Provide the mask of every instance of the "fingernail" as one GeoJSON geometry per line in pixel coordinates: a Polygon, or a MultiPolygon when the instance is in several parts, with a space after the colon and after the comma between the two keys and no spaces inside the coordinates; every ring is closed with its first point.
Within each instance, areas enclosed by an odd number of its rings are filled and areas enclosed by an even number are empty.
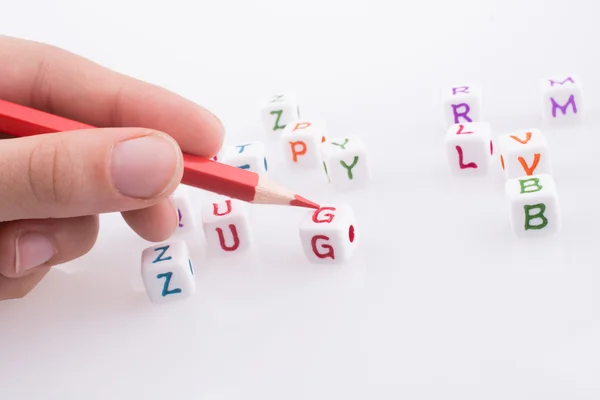
{"type": "Polygon", "coordinates": [[[153,198],[162,194],[171,184],[179,167],[181,153],[173,140],[162,135],[149,135],[142,137],[131,139],[120,142],[114,147],[111,157],[111,172],[113,184],[118,191],[124,195],[136,198],[153,198]]]}
{"type": "Polygon", "coordinates": [[[22,234],[16,239],[16,273],[20,274],[28,270],[42,265],[49,261],[56,253],[55,247],[49,238],[42,234],[30,232],[22,234]]]}

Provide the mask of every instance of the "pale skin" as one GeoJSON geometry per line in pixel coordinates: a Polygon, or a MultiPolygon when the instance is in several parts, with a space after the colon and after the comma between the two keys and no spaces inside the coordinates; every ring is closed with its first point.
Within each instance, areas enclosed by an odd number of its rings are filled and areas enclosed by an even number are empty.
{"type": "Polygon", "coordinates": [[[19,298],[29,293],[44,277],[52,267],[82,257],[94,246],[99,230],[99,214],[119,212],[133,231],[146,240],[156,242],[168,239],[177,227],[179,217],[169,197],[180,182],[183,172],[182,152],[208,157],[214,156],[221,147],[224,135],[223,125],[210,111],[162,88],[119,74],[65,50],[39,43],[0,36],[0,98],[102,128],[20,138],[13,138],[0,141],[0,254],[0,300],[19,298]]]}

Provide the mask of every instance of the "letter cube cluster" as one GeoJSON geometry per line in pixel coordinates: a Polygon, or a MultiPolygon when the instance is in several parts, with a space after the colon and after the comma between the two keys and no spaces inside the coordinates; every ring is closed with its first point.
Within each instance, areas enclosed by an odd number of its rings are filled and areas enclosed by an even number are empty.
{"type": "Polygon", "coordinates": [[[501,162],[507,181],[505,185],[505,191],[510,207],[510,216],[512,229],[517,237],[550,236],[557,233],[562,226],[557,190],[552,174],[552,165],[549,147],[545,137],[540,130],[533,129],[502,135],[498,141],[501,154],[501,162]]]}
{"type": "Polygon", "coordinates": [[[325,122],[320,120],[300,119],[295,94],[274,95],[262,109],[262,117],[265,130],[273,138],[272,132],[280,132],[278,139],[280,140],[284,158],[289,168],[300,171],[317,170],[322,168],[329,183],[337,190],[345,190],[362,187],[371,179],[370,163],[366,147],[362,140],[356,135],[329,140],[329,133],[325,122]]]}

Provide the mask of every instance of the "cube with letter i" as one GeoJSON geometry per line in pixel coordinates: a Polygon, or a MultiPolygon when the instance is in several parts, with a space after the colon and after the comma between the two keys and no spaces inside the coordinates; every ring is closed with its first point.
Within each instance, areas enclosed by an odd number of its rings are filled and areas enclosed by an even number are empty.
{"type": "Polygon", "coordinates": [[[507,179],[523,176],[528,176],[540,174],[552,174],[552,168],[548,144],[544,135],[539,130],[533,129],[502,135],[498,141],[499,150],[501,154],[501,164],[507,179]]]}
{"type": "Polygon", "coordinates": [[[323,163],[325,171],[330,183],[338,190],[345,190],[362,186],[371,179],[371,174],[367,150],[365,145],[357,135],[343,138],[335,138],[321,144],[321,148],[323,156],[323,163]]]}
{"type": "Polygon", "coordinates": [[[265,145],[260,142],[247,142],[232,146],[226,149],[223,153],[220,159],[222,163],[237,167],[242,169],[246,169],[261,174],[268,172],[268,166],[265,145]]]}
{"type": "Polygon", "coordinates": [[[203,227],[209,251],[215,255],[235,254],[243,252],[249,249],[252,245],[251,238],[251,233],[249,227],[249,221],[245,205],[241,201],[230,199],[226,199],[207,204],[202,207],[202,217],[203,227]]]}
{"type": "Polygon", "coordinates": [[[512,229],[516,236],[520,237],[543,236],[549,236],[558,232],[561,227],[561,218],[556,187],[553,177],[547,174],[541,174],[514,178],[507,181],[505,186],[506,194],[510,204],[510,216],[512,229]]]}
{"type": "Polygon", "coordinates": [[[489,167],[491,163],[494,152],[490,125],[482,122],[476,122],[474,123],[456,124],[451,126],[448,130],[445,138],[447,157],[450,164],[451,171],[455,174],[460,175],[486,175],[489,171],[489,167]]]}
{"type": "Polygon", "coordinates": [[[471,85],[467,86],[458,86],[448,89],[444,94],[444,113],[447,126],[455,124],[477,122],[481,121],[481,90],[476,86],[471,85]]]}
{"type": "Polygon", "coordinates": [[[186,186],[180,185],[171,196],[174,204],[177,210],[178,218],[178,225],[175,234],[186,234],[195,230],[196,227],[195,214],[186,186]]]}
{"type": "Polygon", "coordinates": [[[554,121],[560,120],[571,121],[579,119],[582,114],[583,103],[581,82],[579,78],[575,76],[564,76],[559,79],[546,79],[542,80],[543,101],[543,110],[544,116],[547,120],[554,121]]]}
{"type": "Polygon", "coordinates": [[[281,133],[286,127],[290,123],[299,119],[299,107],[297,103],[296,95],[292,93],[285,94],[279,94],[271,96],[261,110],[261,116],[264,127],[267,133],[276,134],[281,133]]]}
{"type": "Polygon", "coordinates": [[[182,241],[173,241],[168,243],[158,244],[145,249],[142,253],[142,268],[141,266],[142,279],[149,299],[154,303],[162,303],[181,299],[192,296],[195,292],[194,268],[191,261],[186,244],[182,241]]]}
{"type": "Polygon", "coordinates": [[[320,145],[326,141],[327,131],[325,123],[321,122],[303,121],[298,120],[287,125],[282,134],[282,142],[285,158],[290,166],[297,166],[303,168],[318,168],[322,167],[322,157],[320,145]]]}
{"type": "Polygon", "coordinates": [[[310,262],[318,264],[332,264],[345,262],[351,259],[358,241],[355,225],[356,224],[354,213],[351,207],[347,205],[336,206],[330,205],[326,205],[319,208],[320,209],[310,211],[300,225],[300,237],[305,255],[310,262]]]}

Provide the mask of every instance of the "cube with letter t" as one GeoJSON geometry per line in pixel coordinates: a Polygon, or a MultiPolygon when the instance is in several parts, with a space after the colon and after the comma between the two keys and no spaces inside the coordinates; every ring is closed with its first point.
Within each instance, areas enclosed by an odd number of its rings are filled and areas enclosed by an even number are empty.
{"type": "Polygon", "coordinates": [[[305,254],[310,262],[320,264],[332,264],[345,262],[351,258],[357,244],[357,237],[354,213],[351,207],[346,205],[339,206],[327,205],[308,213],[300,226],[300,237],[305,254]]]}
{"type": "Polygon", "coordinates": [[[323,156],[325,172],[331,184],[338,190],[345,190],[360,187],[367,183],[371,178],[371,174],[368,155],[366,147],[362,141],[358,136],[354,135],[346,138],[335,138],[321,144],[323,156]]]}
{"type": "Polygon", "coordinates": [[[505,188],[507,197],[510,204],[510,215],[512,228],[516,236],[520,237],[543,236],[549,236],[558,232],[561,227],[561,217],[556,186],[553,177],[547,174],[541,174],[509,179],[506,183],[505,188]]]}
{"type": "Polygon", "coordinates": [[[186,244],[182,241],[169,241],[171,242],[159,244],[146,248],[142,253],[142,264],[141,268],[142,278],[149,299],[154,303],[162,303],[181,299],[192,296],[195,292],[195,284],[193,267],[186,244]]]}

